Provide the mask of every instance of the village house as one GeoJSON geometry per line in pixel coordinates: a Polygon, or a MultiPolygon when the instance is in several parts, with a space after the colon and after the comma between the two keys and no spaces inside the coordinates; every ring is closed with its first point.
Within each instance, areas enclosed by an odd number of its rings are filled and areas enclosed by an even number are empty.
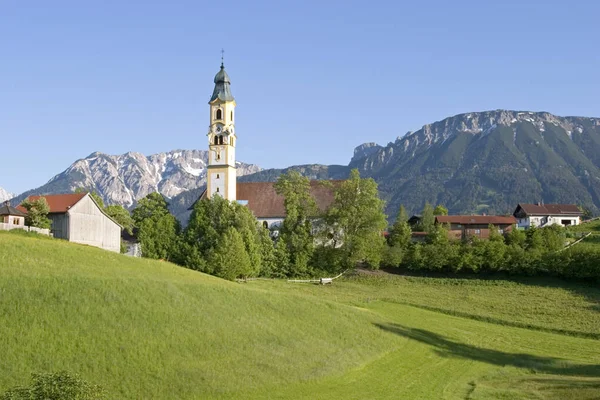
{"type": "Polygon", "coordinates": [[[11,206],[9,201],[6,201],[0,208],[0,222],[7,225],[11,225],[11,227],[7,227],[7,229],[14,227],[25,227],[25,221],[26,213],[11,206]]]}
{"type": "MultiPolygon", "coordinates": [[[[121,238],[121,231],[122,227],[104,212],[88,193],[76,193],[74,194],[58,194],[39,196],[30,196],[27,200],[34,201],[41,197],[45,198],[50,209],[48,217],[51,221],[51,231],[54,237],[67,240],[73,242],[97,247],[116,252],[120,252],[121,238]]],[[[23,208],[19,205],[18,209],[24,212],[23,208]]]]}
{"type": "Polygon", "coordinates": [[[583,214],[579,208],[575,205],[563,204],[547,204],[540,203],[536,204],[519,204],[512,215],[517,219],[518,227],[526,229],[532,227],[542,227],[555,224],[564,226],[579,225],[583,214]]]}
{"type": "Polygon", "coordinates": [[[489,238],[491,225],[501,234],[510,232],[518,221],[512,216],[476,215],[449,215],[447,216],[435,216],[435,224],[443,224],[449,226],[449,234],[452,238],[463,239],[474,237],[485,239],[489,238]]]}

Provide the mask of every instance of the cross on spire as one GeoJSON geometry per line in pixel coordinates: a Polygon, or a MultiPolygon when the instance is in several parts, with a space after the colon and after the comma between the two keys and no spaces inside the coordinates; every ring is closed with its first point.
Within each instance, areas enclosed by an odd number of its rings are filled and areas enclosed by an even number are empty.
{"type": "Polygon", "coordinates": [[[224,50],[222,47],[221,52],[221,68],[224,68],[224,50]]]}

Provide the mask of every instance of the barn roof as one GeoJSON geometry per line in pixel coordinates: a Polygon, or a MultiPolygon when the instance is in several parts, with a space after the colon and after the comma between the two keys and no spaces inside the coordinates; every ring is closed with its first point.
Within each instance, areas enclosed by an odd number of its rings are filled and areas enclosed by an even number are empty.
{"type": "Polygon", "coordinates": [[[579,209],[577,205],[569,204],[519,204],[516,208],[515,213],[521,208],[526,214],[531,215],[581,215],[583,214],[579,209]]]}
{"type": "MultiPolygon", "coordinates": [[[[49,214],[58,214],[65,213],[87,195],[89,193],[71,193],[67,194],[53,194],[29,196],[27,199],[31,201],[35,201],[41,197],[45,197],[50,209],[49,214]]],[[[97,203],[91,195],[90,198],[100,211],[104,215],[109,219],[123,229],[123,226],[113,218],[97,203]]],[[[26,210],[20,204],[16,209],[26,212],[26,210]]]]}
{"type": "Polygon", "coordinates": [[[27,216],[26,212],[24,212],[16,208],[11,206],[9,202],[7,201],[1,206],[0,207],[0,216],[14,216],[23,217],[27,216]]]}
{"type": "MultiPolygon", "coordinates": [[[[41,196],[45,198],[48,204],[50,209],[49,213],[64,213],[78,202],[88,194],[86,193],[75,193],[71,194],[54,194],[29,196],[27,200],[32,201],[38,200],[41,196]]],[[[26,208],[25,210],[21,205],[16,208],[26,213],[26,208]]]]}
{"type": "MultiPolygon", "coordinates": [[[[283,218],[286,216],[284,204],[284,197],[277,194],[274,186],[275,182],[236,182],[236,196],[238,200],[247,202],[247,206],[257,218],[283,218]]],[[[319,210],[324,211],[333,203],[335,195],[333,187],[329,185],[324,185],[323,182],[327,182],[338,186],[341,180],[313,180],[310,181],[311,193],[314,197],[319,210]]],[[[206,198],[206,190],[200,196],[199,200],[206,198]]]]}
{"type": "Polygon", "coordinates": [[[436,216],[436,222],[441,223],[451,223],[465,225],[475,224],[480,225],[509,225],[516,224],[517,220],[512,216],[496,216],[492,215],[488,216],[484,215],[450,215],[446,216],[436,216]]]}

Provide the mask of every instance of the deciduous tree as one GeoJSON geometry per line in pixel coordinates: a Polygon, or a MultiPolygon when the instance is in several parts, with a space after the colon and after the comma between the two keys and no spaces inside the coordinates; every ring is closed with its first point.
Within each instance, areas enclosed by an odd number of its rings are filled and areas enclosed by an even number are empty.
{"type": "Polygon", "coordinates": [[[142,249],[142,255],[147,258],[162,259],[175,261],[177,257],[179,239],[180,225],[176,218],[170,214],[167,203],[161,194],[154,192],[139,201],[137,207],[133,210],[132,217],[136,227],[138,228],[137,237],[140,242],[142,249]]]}
{"type": "Polygon", "coordinates": [[[25,223],[27,226],[31,226],[44,229],[51,229],[51,221],[48,217],[50,209],[48,203],[44,197],[40,197],[36,200],[32,201],[28,199],[24,200],[20,205],[27,210],[27,215],[25,218],[25,223]]]}
{"type": "Polygon", "coordinates": [[[302,176],[294,170],[280,176],[274,186],[277,193],[284,197],[284,204],[286,215],[280,230],[278,246],[285,246],[285,252],[288,256],[289,263],[286,269],[286,276],[301,276],[309,274],[309,263],[314,250],[314,238],[312,234],[312,220],[317,217],[318,211],[315,200],[311,193],[309,179],[302,176]]]}
{"type": "Polygon", "coordinates": [[[383,211],[384,203],[379,197],[376,183],[372,178],[362,179],[357,169],[353,169],[348,180],[342,182],[335,192],[335,200],[328,212],[327,219],[332,228],[333,233],[340,236],[341,249],[343,250],[343,264],[347,267],[353,267],[359,262],[365,262],[373,268],[378,268],[380,263],[385,243],[383,232],[387,225],[386,217],[383,211]]]}

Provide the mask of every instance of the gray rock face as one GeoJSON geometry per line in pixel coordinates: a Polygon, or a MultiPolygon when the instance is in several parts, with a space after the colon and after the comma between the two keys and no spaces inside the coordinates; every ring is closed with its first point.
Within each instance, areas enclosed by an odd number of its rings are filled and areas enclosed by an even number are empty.
{"type": "MultiPolygon", "coordinates": [[[[120,155],[109,155],[98,152],[92,153],[87,157],[76,161],[66,170],[52,178],[47,184],[19,195],[15,200],[19,201],[32,194],[46,194],[71,192],[79,188],[96,191],[107,204],[119,204],[130,208],[140,199],[153,192],[159,192],[165,196],[171,198],[187,190],[198,188],[206,184],[206,168],[208,160],[208,152],[203,150],[173,150],[173,151],[146,156],[140,153],[132,152],[120,155]]],[[[237,174],[240,176],[260,171],[262,169],[256,165],[237,162],[237,174]]]]}
{"type": "Polygon", "coordinates": [[[600,213],[600,119],[584,117],[561,117],[545,112],[496,110],[461,114],[424,126],[419,130],[408,134],[364,157],[352,160],[349,166],[360,170],[361,176],[372,177],[379,183],[380,194],[387,202],[387,211],[392,216],[402,203],[412,212],[419,212],[426,201],[435,204],[443,204],[454,213],[511,213],[517,203],[544,201],[548,203],[568,203],[586,206],[595,213],[600,213]]]}
{"type": "Polygon", "coordinates": [[[13,196],[14,198],[14,194],[11,193],[0,187],[0,202],[3,202],[12,198],[13,196]]]}
{"type": "Polygon", "coordinates": [[[373,142],[369,142],[356,147],[354,150],[354,154],[351,160],[353,162],[366,157],[374,153],[383,148],[383,147],[373,142]]]}

